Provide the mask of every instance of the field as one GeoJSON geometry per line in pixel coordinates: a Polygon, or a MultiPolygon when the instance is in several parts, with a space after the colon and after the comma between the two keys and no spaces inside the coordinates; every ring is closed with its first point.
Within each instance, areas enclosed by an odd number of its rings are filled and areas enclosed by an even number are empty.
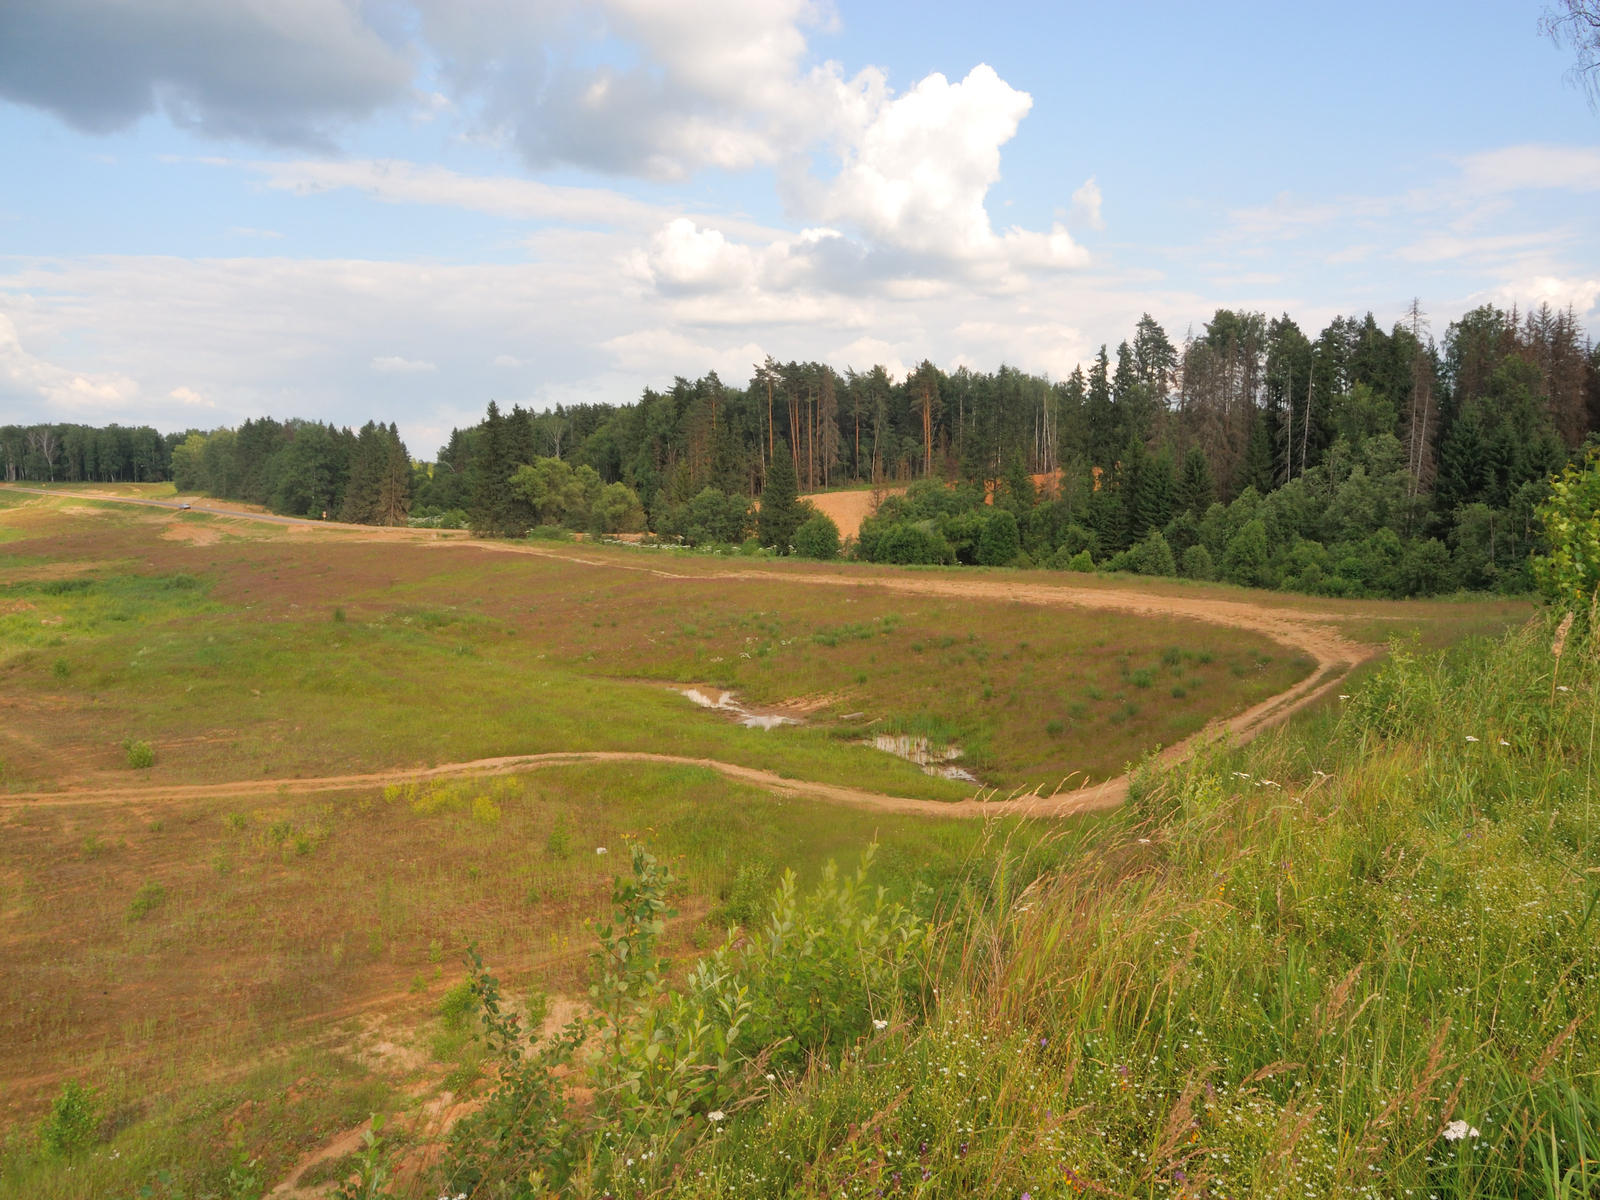
{"type": "Polygon", "coordinates": [[[1527,602],[1339,603],[1200,586],[1074,577],[1071,597],[1051,574],[826,567],[610,547],[485,544],[422,533],[315,529],[0,490],[0,862],[0,915],[8,957],[0,972],[0,1111],[16,1163],[30,1162],[32,1131],[66,1078],[101,1088],[102,1145],[70,1175],[46,1164],[27,1167],[32,1195],[130,1195],[148,1171],[187,1161],[213,1183],[237,1156],[274,1183],[373,1111],[406,1112],[403,1136],[419,1146],[481,1082],[481,1051],[448,1016],[465,946],[477,942],[520,1002],[542,995],[564,1012],[585,992],[588,918],[602,914],[625,834],[645,836],[682,876],[665,948],[680,961],[720,939],[720,925],[785,866],[816,879],[823,863],[880,843],[879,876],[896,896],[949,897],[1013,850],[1035,875],[1099,817],[1021,822],[1006,815],[1003,796],[1111,779],[1143,755],[1292,690],[1325,689],[1392,635],[1441,646],[1527,618],[1527,602]],[[427,767],[499,757],[578,752],[647,753],[729,765],[858,795],[857,807],[824,804],[690,763],[556,762],[404,786],[427,767]],[[927,738],[980,782],[949,781],[861,743],[879,733],[927,738]],[[694,706],[671,686],[734,690],[747,711],[801,722],[764,731],[694,706]],[[996,796],[985,822],[874,812],[871,797],[935,801],[963,814],[973,793],[996,796]]]}

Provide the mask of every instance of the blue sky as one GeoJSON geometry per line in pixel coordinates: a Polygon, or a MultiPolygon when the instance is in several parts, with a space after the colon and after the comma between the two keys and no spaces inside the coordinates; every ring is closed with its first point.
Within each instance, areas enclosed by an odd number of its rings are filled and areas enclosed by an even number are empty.
{"type": "Polygon", "coordinates": [[[1564,75],[1571,57],[1537,34],[1538,4],[1152,5],[805,4],[804,0],[449,2],[445,0],[13,0],[0,26],[0,421],[70,420],[210,427],[265,413],[337,420],[394,419],[421,456],[488,402],[629,401],[643,387],[711,369],[740,384],[760,356],[820,358],[839,366],[1014,365],[1059,376],[1150,311],[1179,339],[1222,305],[1289,313],[1314,330],[1335,314],[1373,312],[1388,325],[1417,295],[1436,331],[1475,303],[1573,305],[1591,330],[1600,330],[1600,120],[1564,75]]]}

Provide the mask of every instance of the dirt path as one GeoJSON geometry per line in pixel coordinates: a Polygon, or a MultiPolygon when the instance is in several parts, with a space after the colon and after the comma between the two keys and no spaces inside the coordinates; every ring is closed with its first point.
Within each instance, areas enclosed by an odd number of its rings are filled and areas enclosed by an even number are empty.
{"type": "MultiPolygon", "coordinates": [[[[1236,742],[1245,742],[1334,690],[1353,667],[1378,653],[1379,647],[1347,640],[1329,627],[1336,615],[1201,596],[1187,597],[1008,580],[987,576],[969,580],[918,574],[849,575],[823,569],[784,573],[781,578],[797,586],[876,588],[906,594],[1187,618],[1260,633],[1315,660],[1315,669],[1295,686],[1162,751],[1161,762],[1181,762],[1199,743],[1226,733],[1236,742]]],[[[770,792],[885,812],[942,817],[1018,816],[1059,817],[1116,806],[1129,787],[1126,775],[1095,785],[1046,794],[1042,790],[1003,800],[982,790],[965,801],[944,802],[892,796],[842,785],[785,778],[768,771],[710,759],[637,752],[555,752],[490,758],[438,766],[339,776],[164,787],[124,787],[51,793],[17,793],[0,799],[0,809],[26,803],[58,806],[117,800],[150,801],[277,794],[285,786],[302,793],[380,787],[390,783],[460,775],[493,775],[585,762],[642,762],[700,766],[770,792]]],[[[771,571],[700,572],[663,569],[523,543],[481,540],[440,542],[433,531],[382,530],[391,537],[414,531],[418,546],[467,545],[488,551],[534,555],[599,568],[641,572],[663,579],[698,581],[734,579],[773,581],[771,571]]],[[[206,510],[220,516],[372,533],[372,527],[305,521],[237,510],[206,510]]],[[[85,498],[176,508],[176,502],[90,495],[85,498]]],[[[52,497],[79,494],[12,487],[52,497]]]]}

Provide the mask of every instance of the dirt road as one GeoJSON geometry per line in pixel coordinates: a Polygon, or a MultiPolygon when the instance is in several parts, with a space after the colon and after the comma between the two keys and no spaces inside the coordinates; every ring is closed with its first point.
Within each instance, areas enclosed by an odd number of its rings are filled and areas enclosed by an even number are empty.
{"type": "MultiPolygon", "coordinates": [[[[1335,615],[1201,596],[1174,596],[1013,580],[986,574],[969,580],[909,572],[866,576],[819,567],[816,571],[785,572],[783,578],[796,586],[875,588],[907,594],[1182,617],[1261,633],[1314,659],[1316,669],[1293,687],[1162,751],[1160,760],[1173,763],[1187,757],[1199,742],[1227,733],[1237,743],[1250,739],[1335,689],[1353,667],[1378,653],[1379,647],[1350,641],[1330,628],[1335,615]]],[[[1115,806],[1126,796],[1127,775],[1076,790],[999,799],[981,792],[959,803],[895,797],[846,786],[779,777],[776,773],[715,760],[637,752],[557,752],[544,754],[483,759],[434,767],[294,780],[288,785],[298,792],[349,790],[444,776],[501,774],[583,762],[644,762],[702,766],[771,792],[886,812],[947,817],[1013,816],[1058,817],[1115,806]]],[[[43,793],[19,793],[0,799],[0,808],[29,803],[57,806],[113,800],[135,801],[276,794],[287,780],[252,780],[233,783],[158,788],[138,787],[43,793]]],[[[486,551],[535,555],[601,568],[643,572],[662,579],[773,579],[771,571],[696,572],[688,561],[673,570],[529,543],[483,540],[438,542],[434,530],[417,530],[418,546],[469,545],[486,551]]],[[[373,533],[372,527],[303,521],[235,510],[199,510],[226,517],[373,533]]],[[[18,488],[44,495],[117,501],[173,508],[175,503],[18,488]]],[[[408,530],[382,531],[402,541],[408,530]]]]}

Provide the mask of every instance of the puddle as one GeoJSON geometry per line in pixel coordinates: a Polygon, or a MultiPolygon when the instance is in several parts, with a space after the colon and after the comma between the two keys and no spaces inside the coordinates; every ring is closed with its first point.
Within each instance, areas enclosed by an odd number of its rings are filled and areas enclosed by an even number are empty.
{"type": "Polygon", "coordinates": [[[734,713],[738,715],[738,723],[747,728],[756,728],[768,730],[785,725],[796,725],[801,723],[798,719],[773,713],[751,712],[739,703],[733,692],[720,690],[703,690],[699,688],[677,689],[684,697],[700,707],[734,713]]]}
{"type": "Polygon", "coordinates": [[[977,777],[960,767],[947,765],[963,756],[961,748],[954,746],[939,748],[930,747],[928,737],[922,736],[878,734],[860,744],[895,755],[920,766],[925,774],[964,782],[979,783],[977,777]]]}

